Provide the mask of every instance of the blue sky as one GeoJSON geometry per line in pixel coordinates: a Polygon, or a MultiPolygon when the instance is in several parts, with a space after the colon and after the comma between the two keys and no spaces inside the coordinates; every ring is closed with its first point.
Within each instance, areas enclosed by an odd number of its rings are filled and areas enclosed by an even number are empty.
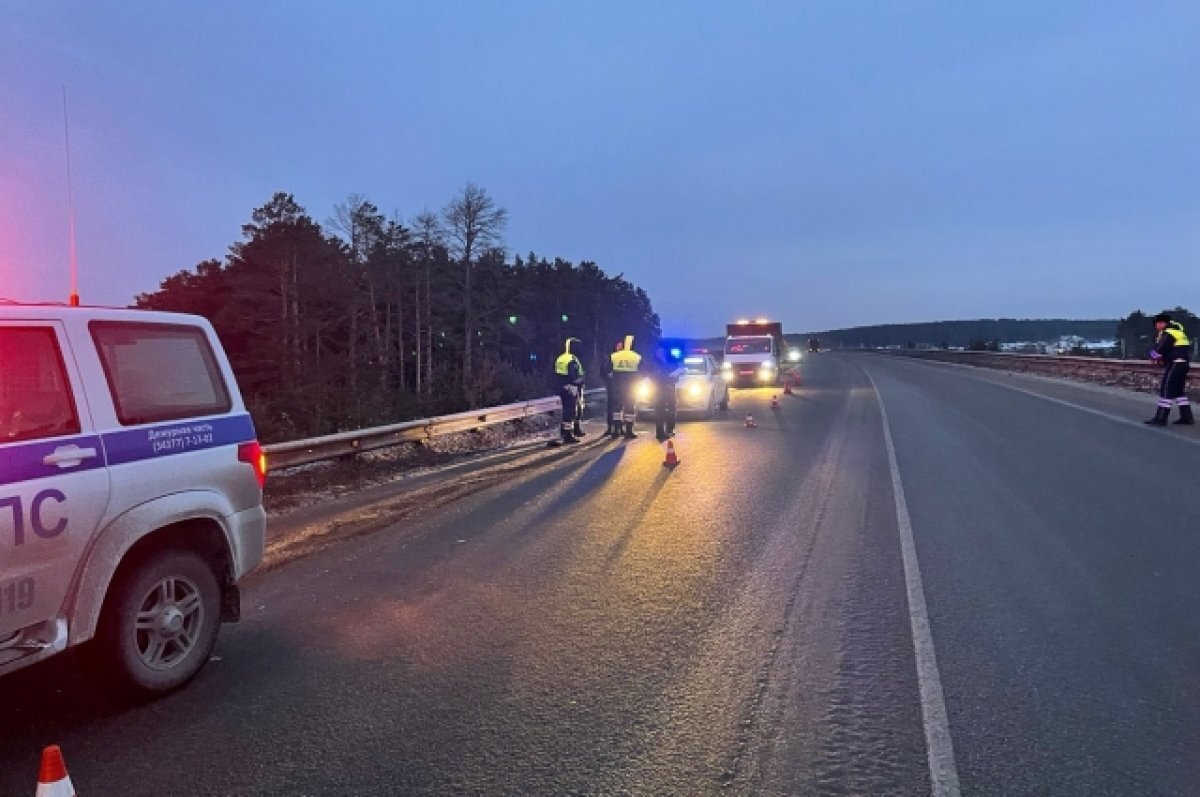
{"type": "Polygon", "coordinates": [[[204,2],[65,2],[18,0],[6,4],[0,31],[0,297],[60,300],[67,292],[66,194],[61,91],[69,93],[81,284],[85,302],[124,304],[171,273],[225,253],[253,209],[279,190],[290,191],[320,221],[353,192],[404,218],[443,205],[467,180],[483,185],[509,213],[508,250],[594,261],[648,289],[668,333],[711,335],[736,316],[773,316],[795,331],[888,322],[983,317],[1099,317],[1180,304],[1200,310],[1200,3],[825,2],[204,2]]]}

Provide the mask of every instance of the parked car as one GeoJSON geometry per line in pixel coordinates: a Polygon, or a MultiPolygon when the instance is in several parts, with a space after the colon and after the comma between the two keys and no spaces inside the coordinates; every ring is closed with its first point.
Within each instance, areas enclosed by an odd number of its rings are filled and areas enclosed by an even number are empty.
{"type": "MultiPolygon", "coordinates": [[[[692,354],[685,357],[677,372],[676,399],[678,413],[697,413],[707,419],[713,417],[717,409],[728,410],[729,386],[722,376],[721,371],[711,354],[692,354]]],[[[636,397],[638,410],[653,412],[656,406],[654,381],[647,377],[638,384],[636,397]]]]}
{"type": "Polygon", "coordinates": [[[262,561],[266,518],[261,498],[267,463],[227,359],[211,325],[202,317],[161,312],[0,303],[0,648],[0,676],[90,641],[94,659],[121,687],[152,696],[184,685],[208,661],[222,623],[239,617],[239,580],[262,561]]]}

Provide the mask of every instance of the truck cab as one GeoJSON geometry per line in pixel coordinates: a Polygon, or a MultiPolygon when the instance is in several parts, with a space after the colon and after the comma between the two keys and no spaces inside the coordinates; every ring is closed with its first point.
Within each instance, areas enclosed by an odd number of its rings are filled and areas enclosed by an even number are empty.
{"type": "Polygon", "coordinates": [[[743,320],[727,326],[727,336],[725,341],[722,371],[725,381],[735,387],[778,385],[781,379],[781,369],[786,355],[781,323],[762,320],[752,322],[743,320]]]}

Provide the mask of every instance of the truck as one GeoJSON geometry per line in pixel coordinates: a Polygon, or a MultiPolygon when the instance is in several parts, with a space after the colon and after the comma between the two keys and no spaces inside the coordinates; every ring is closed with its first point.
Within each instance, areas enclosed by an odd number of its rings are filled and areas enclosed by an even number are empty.
{"type": "Polygon", "coordinates": [[[787,356],[787,352],[781,323],[761,318],[753,321],[743,319],[727,325],[722,370],[724,380],[737,388],[759,385],[779,385],[781,378],[781,367],[787,356]]]}

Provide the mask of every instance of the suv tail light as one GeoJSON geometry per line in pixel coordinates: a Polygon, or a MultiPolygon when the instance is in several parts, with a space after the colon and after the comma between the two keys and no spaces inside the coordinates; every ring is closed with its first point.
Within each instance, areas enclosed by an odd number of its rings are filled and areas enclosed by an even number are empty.
{"type": "Polygon", "coordinates": [[[260,488],[265,485],[268,465],[266,452],[257,440],[247,443],[240,444],[238,448],[238,457],[239,461],[247,463],[252,466],[260,488]]]}

